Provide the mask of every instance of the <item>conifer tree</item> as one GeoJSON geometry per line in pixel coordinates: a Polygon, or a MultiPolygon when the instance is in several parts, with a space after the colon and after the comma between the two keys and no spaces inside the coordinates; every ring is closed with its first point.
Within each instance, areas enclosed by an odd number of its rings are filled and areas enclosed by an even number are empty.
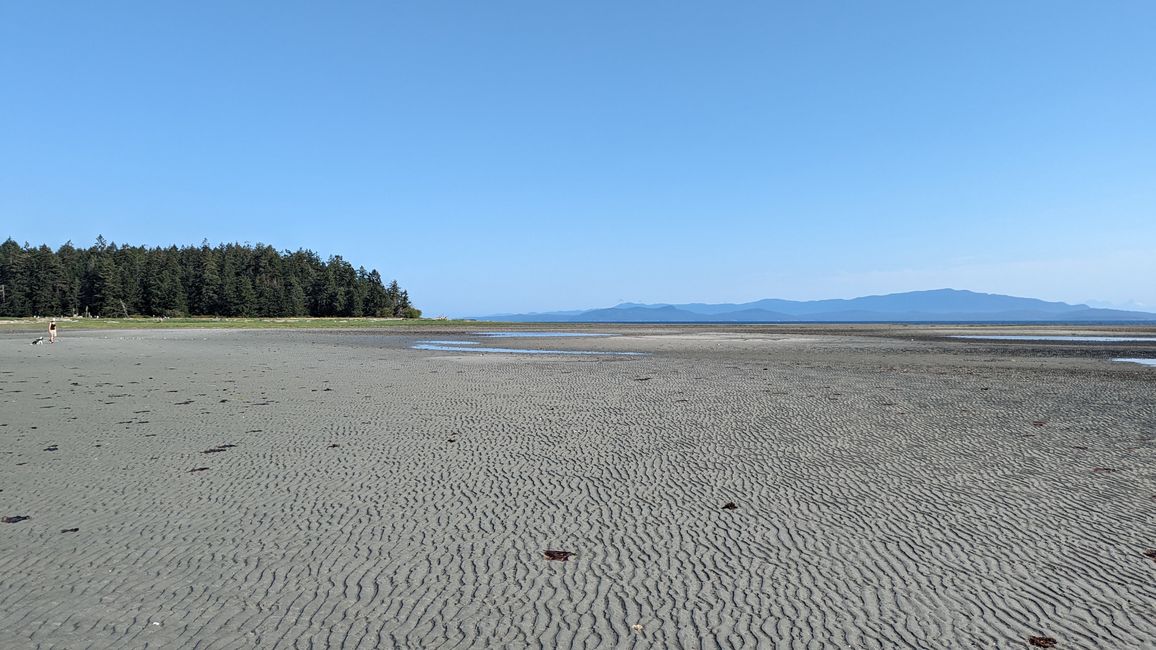
{"type": "Polygon", "coordinates": [[[106,317],[132,315],[323,316],[414,316],[419,314],[395,280],[386,288],[378,271],[354,267],[339,255],[323,261],[310,250],[279,253],[270,246],[230,244],[158,248],[122,246],[99,237],[89,249],[78,249],[68,242],[55,251],[45,246],[21,245],[10,239],[0,243],[0,316],[60,315],[83,314],[106,317]]]}
{"type": "Polygon", "coordinates": [[[120,304],[122,300],[120,274],[112,256],[103,254],[94,259],[90,272],[90,284],[88,305],[93,316],[116,316],[121,309],[120,304]]]}

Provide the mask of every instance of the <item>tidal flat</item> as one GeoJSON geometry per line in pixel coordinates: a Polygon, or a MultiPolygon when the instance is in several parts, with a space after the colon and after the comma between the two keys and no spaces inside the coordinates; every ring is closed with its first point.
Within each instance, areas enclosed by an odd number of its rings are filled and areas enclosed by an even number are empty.
{"type": "Polygon", "coordinates": [[[466,346],[483,332],[520,330],[487,323],[393,331],[231,330],[64,331],[55,345],[30,345],[29,333],[0,333],[0,622],[4,648],[740,648],[1017,648],[1048,638],[1060,649],[1149,648],[1156,635],[1156,368],[1112,359],[1156,359],[1156,343],[958,339],[959,334],[1153,337],[1154,328],[859,326],[552,326],[552,330],[613,335],[503,339],[518,349],[580,351],[585,354],[519,354],[413,349],[421,340],[466,346]]]}

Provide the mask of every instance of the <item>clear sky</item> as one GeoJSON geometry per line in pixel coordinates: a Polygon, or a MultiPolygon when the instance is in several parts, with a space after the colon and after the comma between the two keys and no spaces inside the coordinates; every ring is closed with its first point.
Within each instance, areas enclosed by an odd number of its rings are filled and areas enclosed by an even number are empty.
{"type": "Polygon", "coordinates": [[[98,233],[118,243],[153,244],[247,241],[335,254],[399,280],[427,315],[464,315],[609,306],[620,301],[669,302],[826,298],[947,287],[1156,309],[1156,1],[841,2],[521,1],[302,2],[288,1],[73,1],[0,3],[0,236],[33,243],[90,245],[98,233]]]}

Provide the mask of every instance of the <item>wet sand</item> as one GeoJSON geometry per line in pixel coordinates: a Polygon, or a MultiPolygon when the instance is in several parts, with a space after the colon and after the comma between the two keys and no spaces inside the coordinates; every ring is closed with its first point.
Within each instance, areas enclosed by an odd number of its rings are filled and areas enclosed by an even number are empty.
{"type": "Polygon", "coordinates": [[[1151,648],[1156,629],[1156,546],[1156,368],[1110,361],[1114,357],[1156,357],[1156,345],[947,340],[944,334],[974,334],[976,328],[599,326],[573,329],[621,333],[611,338],[503,339],[500,347],[650,353],[645,356],[481,354],[410,349],[420,340],[486,340],[457,329],[406,334],[269,331],[64,332],[59,344],[31,346],[29,334],[0,334],[0,515],[13,520],[0,525],[0,626],[3,648],[391,648],[555,647],[572,648],[1019,648],[1035,637],[1056,639],[1055,648],[1151,648]]]}

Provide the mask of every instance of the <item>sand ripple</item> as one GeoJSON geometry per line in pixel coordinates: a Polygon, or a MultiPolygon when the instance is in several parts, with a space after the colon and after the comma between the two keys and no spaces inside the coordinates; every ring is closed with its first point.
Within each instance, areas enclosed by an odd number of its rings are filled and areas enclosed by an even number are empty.
{"type": "Polygon", "coordinates": [[[419,648],[530,647],[847,648],[1028,647],[1029,637],[1056,638],[1058,648],[1149,648],[1156,635],[1156,562],[1144,553],[1156,547],[1156,416],[1152,372],[1118,363],[947,355],[937,345],[819,335],[794,340],[641,336],[574,340],[575,349],[644,350],[644,357],[528,357],[449,354],[408,349],[414,339],[365,339],[307,332],[72,335],[55,346],[27,346],[1,337],[0,515],[29,517],[0,527],[0,616],[5,648],[419,648]],[[548,560],[547,550],[573,554],[548,560]]]}

